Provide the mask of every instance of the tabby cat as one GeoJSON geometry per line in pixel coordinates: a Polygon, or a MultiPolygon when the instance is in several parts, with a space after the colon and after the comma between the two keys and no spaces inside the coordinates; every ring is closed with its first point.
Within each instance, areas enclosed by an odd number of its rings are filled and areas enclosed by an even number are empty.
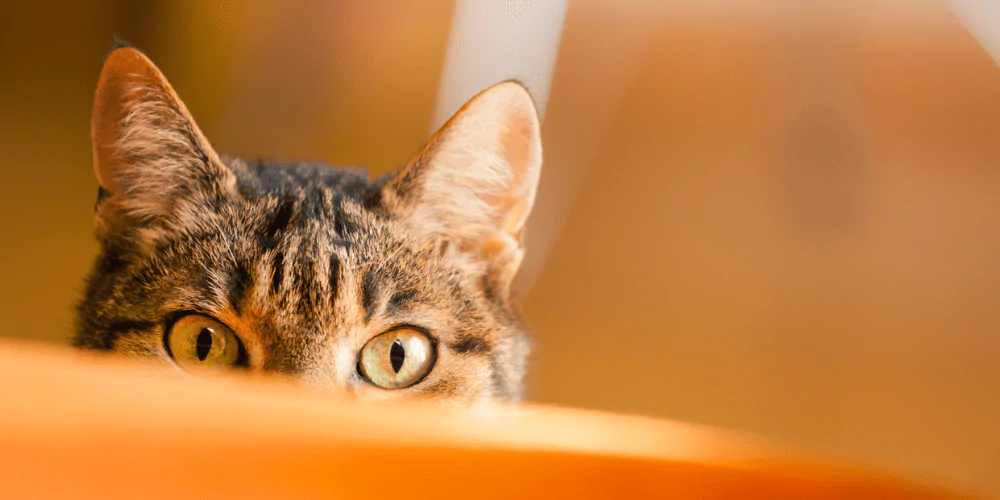
{"type": "Polygon", "coordinates": [[[515,82],[500,83],[475,96],[397,173],[370,181],[364,171],[311,163],[252,162],[221,157],[215,152],[161,72],[140,51],[124,45],[108,54],[96,90],[92,127],[94,167],[99,186],[94,229],[101,248],[78,310],[77,346],[148,357],[196,374],[226,368],[286,373],[314,385],[340,388],[364,398],[380,399],[417,395],[462,402],[518,400],[530,344],[509,290],[523,255],[522,232],[534,199],[541,168],[540,124],[529,92],[515,82]]]}

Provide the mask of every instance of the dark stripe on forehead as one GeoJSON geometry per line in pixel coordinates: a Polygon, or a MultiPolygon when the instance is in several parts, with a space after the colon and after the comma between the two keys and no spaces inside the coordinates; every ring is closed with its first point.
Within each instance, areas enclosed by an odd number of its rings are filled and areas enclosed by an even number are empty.
{"type": "Polygon", "coordinates": [[[328,280],[330,292],[330,305],[336,300],[340,277],[340,260],[336,253],[331,253],[329,260],[328,280]]]}
{"type": "Polygon", "coordinates": [[[342,211],[335,215],[333,223],[333,229],[337,236],[342,239],[347,235],[356,231],[356,227],[354,223],[348,219],[345,213],[342,211]]]}
{"type": "Polygon", "coordinates": [[[284,254],[281,252],[277,252],[274,257],[272,265],[270,289],[272,294],[277,294],[280,290],[284,275],[284,254]]]}
{"type": "Polygon", "coordinates": [[[280,202],[277,210],[265,229],[264,236],[268,241],[271,246],[276,246],[278,234],[285,233],[294,213],[294,200],[287,198],[280,202]]]}
{"type": "Polygon", "coordinates": [[[365,312],[365,322],[370,321],[375,311],[377,296],[377,289],[379,285],[375,274],[371,268],[364,269],[364,277],[361,284],[361,305],[365,312]]]}
{"type": "Polygon", "coordinates": [[[245,298],[251,283],[251,275],[248,265],[244,262],[239,262],[230,273],[227,290],[229,305],[236,314],[241,314],[241,305],[245,298]]]}
{"type": "Polygon", "coordinates": [[[319,304],[317,300],[320,290],[315,285],[314,259],[312,252],[300,252],[292,269],[293,289],[298,296],[297,309],[298,314],[303,318],[308,319],[314,318],[317,312],[315,307],[319,304]]]}

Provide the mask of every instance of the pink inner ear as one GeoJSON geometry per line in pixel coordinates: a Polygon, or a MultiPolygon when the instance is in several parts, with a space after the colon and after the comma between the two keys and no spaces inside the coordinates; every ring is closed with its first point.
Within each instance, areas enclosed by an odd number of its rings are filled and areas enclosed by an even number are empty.
{"type": "MultiPolygon", "coordinates": [[[[498,229],[519,239],[520,234],[532,207],[541,165],[540,132],[536,114],[528,99],[528,108],[521,101],[525,96],[519,96],[515,94],[500,104],[506,108],[502,115],[505,119],[505,130],[499,139],[502,150],[512,174],[512,181],[503,195],[490,200],[491,205],[497,208],[498,214],[502,217],[498,222],[498,229]]],[[[523,93],[523,89],[516,90],[523,93]]]]}

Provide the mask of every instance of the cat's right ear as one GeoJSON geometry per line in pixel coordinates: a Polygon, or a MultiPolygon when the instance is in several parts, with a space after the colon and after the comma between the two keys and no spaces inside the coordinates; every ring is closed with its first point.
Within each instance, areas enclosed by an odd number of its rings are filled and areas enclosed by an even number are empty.
{"type": "Polygon", "coordinates": [[[534,103],[527,89],[518,83],[510,81],[497,84],[476,95],[439,130],[417,156],[382,188],[381,195],[387,206],[417,227],[421,234],[428,235],[470,256],[485,273],[484,280],[496,296],[506,299],[524,253],[522,241],[526,222],[533,204],[542,166],[540,124],[534,103]]]}
{"type": "Polygon", "coordinates": [[[198,197],[217,192],[233,182],[231,173],[222,163],[165,77],[147,57],[134,48],[124,47],[113,50],[105,61],[96,90],[92,118],[92,140],[94,171],[101,188],[97,208],[97,233],[102,236],[112,227],[125,223],[148,225],[164,219],[184,200],[197,201],[198,197]]]}

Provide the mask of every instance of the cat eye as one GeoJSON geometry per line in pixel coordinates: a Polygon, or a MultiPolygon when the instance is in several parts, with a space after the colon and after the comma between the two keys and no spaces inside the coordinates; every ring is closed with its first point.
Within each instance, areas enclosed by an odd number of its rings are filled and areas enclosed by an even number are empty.
{"type": "Polygon", "coordinates": [[[238,337],[225,325],[211,318],[201,315],[191,314],[178,319],[170,328],[165,339],[168,351],[178,365],[185,369],[193,369],[227,367],[235,366],[240,362],[244,350],[238,337]]]}
{"type": "Polygon", "coordinates": [[[423,379],[430,371],[434,362],[435,354],[434,342],[427,334],[411,328],[400,328],[385,332],[369,340],[361,351],[358,367],[359,372],[368,382],[385,389],[401,389],[415,384],[423,379]]]}

